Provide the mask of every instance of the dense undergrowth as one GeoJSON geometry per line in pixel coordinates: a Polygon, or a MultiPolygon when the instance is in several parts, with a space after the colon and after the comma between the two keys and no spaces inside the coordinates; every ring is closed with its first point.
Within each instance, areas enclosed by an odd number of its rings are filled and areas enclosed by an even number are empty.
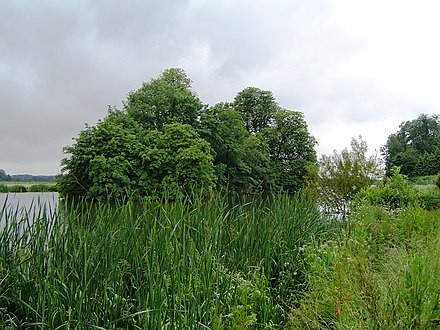
{"type": "Polygon", "coordinates": [[[315,203],[303,197],[279,195],[268,198],[256,198],[246,201],[220,197],[196,198],[164,203],[148,200],[134,200],[121,205],[81,203],[62,207],[56,214],[43,207],[35,208],[17,222],[13,220],[19,210],[3,207],[1,211],[0,256],[0,328],[6,329],[348,329],[437,329],[440,325],[440,258],[440,210],[434,208],[429,211],[415,203],[396,209],[385,206],[358,204],[345,220],[332,221],[323,217],[315,203]]]}
{"type": "Polygon", "coordinates": [[[440,329],[440,261],[439,257],[440,245],[440,210],[429,211],[417,206],[412,206],[399,210],[390,210],[383,207],[367,206],[359,209],[350,216],[350,233],[338,235],[325,242],[312,242],[302,247],[302,268],[306,269],[306,280],[308,287],[299,302],[299,307],[291,310],[288,328],[296,329],[440,329]]]}
{"type": "Polygon", "coordinates": [[[250,202],[231,203],[227,198],[196,199],[170,203],[162,203],[145,200],[127,203],[118,207],[105,204],[80,203],[74,207],[63,208],[61,212],[52,214],[40,207],[39,214],[26,216],[19,223],[12,221],[14,210],[2,209],[4,228],[0,236],[0,327],[13,329],[18,328],[135,329],[188,328],[212,329],[235,328],[277,328],[285,324],[290,308],[303,288],[305,274],[298,269],[298,252],[300,247],[327,234],[330,223],[322,218],[315,204],[304,198],[281,195],[267,199],[257,198],[250,202]],[[36,219],[33,225],[29,226],[30,217],[36,219]]]}

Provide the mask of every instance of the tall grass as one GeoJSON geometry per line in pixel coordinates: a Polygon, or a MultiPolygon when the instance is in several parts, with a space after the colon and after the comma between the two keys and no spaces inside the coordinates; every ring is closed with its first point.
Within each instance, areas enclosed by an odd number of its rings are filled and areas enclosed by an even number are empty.
{"type": "Polygon", "coordinates": [[[390,211],[380,207],[364,207],[352,215],[352,229],[350,235],[344,235],[336,240],[330,240],[324,243],[312,243],[303,247],[303,265],[307,275],[308,290],[303,295],[298,307],[291,310],[289,328],[299,329],[440,329],[440,261],[439,257],[440,245],[440,214],[438,210],[429,212],[417,206],[411,206],[401,210],[390,211]]]}
{"type": "Polygon", "coordinates": [[[284,324],[292,301],[303,288],[304,274],[299,271],[298,250],[304,244],[325,234],[329,224],[322,218],[315,204],[304,198],[279,195],[266,199],[258,198],[245,202],[232,203],[226,198],[213,196],[209,199],[196,198],[164,203],[147,200],[133,200],[121,205],[78,203],[59,208],[58,212],[51,212],[42,207],[32,214],[25,214],[16,219],[18,213],[3,206],[0,217],[4,228],[0,234],[0,326],[4,328],[55,329],[169,329],[275,328],[284,324]]]}

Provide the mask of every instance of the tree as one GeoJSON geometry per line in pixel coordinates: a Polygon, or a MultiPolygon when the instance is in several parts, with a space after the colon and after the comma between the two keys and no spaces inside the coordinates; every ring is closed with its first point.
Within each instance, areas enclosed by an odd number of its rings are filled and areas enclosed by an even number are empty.
{"type": "Polygon", "coordinates": [[[215,181],[213,159],[211,146],[189,125],[175,123],[165,125],[162,132],[158,130],[150,131],[146,136],[146,149],[142,153],[142,174],[140,179],[142,183],[147,189],[149,195],[174,197],[187,194],[195,190],[208,190],[214,187],[215,181]]]}
{"type": "Polygon", "coordinates": [[[265,143],[260,139],[255,137],[251,138],[244,126],[242,117],[238,111],[233,108],[232,104],[226,103],[219,103],[207,109],[202,116],[200,133],[210,144],[213,148],[215,153],[215,164],[218,181],[219,186],[227,186],[230,190],[242,192],[254,190],[257,186],[262,187],[262,181],[265,181],[265,177],[259,177],[268,169],[264,170],[260,166],[268,166],[267,162],[269,154],[265,143]],[[252,151],[253,155],[248,154],[252,151]]]}
{"type": "Polygon", "coordinates": [[[297,111],[292,111],[284,109],[280,109],[274,115],[274,121],[273,125],[264,129],[261,134],[269,146],[269,150],[271,163],[272,182],[275,184],[274,188],[292,192],[298,192],[305,184],[307,169],[310,164],[316,163],[317,157],[314,148],[316,144],[315,138],[309,134],[307,124],[302,113],[297,111]]]}
{"type": "Polygon", "coordinates": [[[401,123],[398,132],[392,134],[388,137],[386,145],[382,149],[382,153],[385,159],[386,169],[388,176],[394,166],[400,167],[402,173],[410,177],[422,175],[436,175],[440,170],[440,162],[437,161],[440,159],[440,119],[438,115],[429,116],[425,114],[420,114],[417,119],[401,123]]]}
{"type": "Polygon", "coordinates": [[[0,169],[0,181],[10,181],[12,180],[11,176],[6,173],[3,169],[0,169]]]}
{"type": "Polygon", "coordinates": [[[353,199],[358,192],[378,181],[382,176],[382,170],[377,155],[367,156],[368,147],[366,142],[359,135],[359,139],[351,139],[351,150],[345,149],[340,153],[336,151],[329,155],[323,155],[319,162],[319,169],[317,181],[317,186],[321,199],[326,207],[335,213],[340,213],[344,218],[347,211],[348,205],[353,199]]]}
{"type": "Polygon", "coordinates": [[[163,71],[159,77],[143,84],[139,89],[129,94],[122,110],[110,109],[108,116],[95,126],[87,126],[75,140],[74,144],[63,149],[69,156],[62,160],[63,176],[61,183],[62,194],[74,197],[83,196],[100,199],[118,199],[130,194],[138,195],[175,196],[188,193],[193,189],[211,189],[216,183],[243,194],[272,189],[283,189],[290,192],[297,192],[304,184],[306,169],[310,163],[316,163],[315,140],[309,133],[302,113],[280,109],[271,92],[250,87],[238,93],[233,103],[220,103],[209,108],[203,105],[191,88],[191,81],[182,69],[171,68],[163,71]]]}
{"type": "Polygon", "coordinates": [[[200,100],[191,89],[191,81],[183,70],[178,68],[172,68],[163,71],[159,77],[143,84],[139,89],[128,94],[125,104],[125,112],[134,119],[146,130],[162,129],[165,124],[174,123],[179,123],[192,125],[193,127],[197,125],[197,121],[203,106],[200,100]]]}
{"type": "Polygon", "coordinates": [[[61,161],[63,176],[60,182],[60,191],[62,195],[75,198],[83,196],[90,198],[103,200],[110,199],[119,199],[129,194],[144,193],[143,187],[139,185],[141,159],[140,154],[144,147],[141,141],[142,129],[133,119],[122,112],[115,109],[109,109],[108,116],[103,120],[98,122],[96,126],[87,125],[75,140],[74,144],[64,148],[64,153],[70,155],[61,161]]]}
{"type": "Polygon", "coordinates": [[[234,100],[233,106],[242,116],[245,128],[247,129],[249,133],[257,133],[268,127],[272,124],[275,114],[278,110],[279,107],[274,98],[271,91],[266,91],[253,87],[249,87],[238,93],[234,100]]]}

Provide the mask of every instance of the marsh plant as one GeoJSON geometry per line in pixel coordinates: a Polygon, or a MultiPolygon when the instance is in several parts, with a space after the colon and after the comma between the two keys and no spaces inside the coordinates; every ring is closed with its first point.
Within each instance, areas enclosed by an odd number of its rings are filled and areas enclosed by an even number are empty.
{"type": "Polygon", "coordinates": [[[49,212],[42,207],[36,214],[25,214],[18,219],[4,206],[2,210],[3,229],[0,234],[0,326],[4,328],[55,329],[67,328],[88,329],[156,329],[167,328],[234,329],[279,327],[285,324],[292,301],[302,289],[303,274],[297,271],[299,247],[327,233],[328,222],[323,220],[315,204],[304,198],[278,195],[270,198],[255,197],[251,200],[233,202],[225,197],[195,198],[171,202],[152,201],[147,199],[128,201],[120,205],[80,203],[60,206],[58,212],[49,212]],[[34,225],[28,226],[32,215],[34,225]]]}
{"type": "Polygon", "coordinates": [[[308,289],[304,293],[298,307],[291,310],[288,328],[295,329],[438,329],[440,325],[440,288],[438,284],[440,269],[438,254],[440,247],[440,215],[439,211],[430,212],[418,206],[410,206],[404,209],[396,209],[392,210],[377,206],[366,206],[357,210],[352,216],[352,229],[350,235],[345,234],[323,243],[310,243],[301,248],[308,289]]]}

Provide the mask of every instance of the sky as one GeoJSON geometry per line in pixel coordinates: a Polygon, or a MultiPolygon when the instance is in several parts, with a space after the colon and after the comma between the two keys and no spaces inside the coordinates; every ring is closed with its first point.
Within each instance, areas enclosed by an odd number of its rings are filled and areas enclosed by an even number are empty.
{"type": "Polygon", "coordinates": [[[166,68],[181,67],[193,81],[193,89],[205,104],[232,101],[239,91],[251,86],[271,91],[281,107],[303,112],[310,132],[318,141],[317,156],[349,147],[351,139],[361,135],[373,153],[386,143],[387,136],[398,131],[401,122],[416,119],[420,113],[440,114],[440,44],[438,40],[440,29],[440,1],[436,0],[134,0],[127,1],[113,0],[0,0],[0,166],[9,174],[59,174],[64,145],[71,145],[86,123],[92,125],[106,116],[109,105],[120,108],[128,93],[155,78],[166,68]]]}

